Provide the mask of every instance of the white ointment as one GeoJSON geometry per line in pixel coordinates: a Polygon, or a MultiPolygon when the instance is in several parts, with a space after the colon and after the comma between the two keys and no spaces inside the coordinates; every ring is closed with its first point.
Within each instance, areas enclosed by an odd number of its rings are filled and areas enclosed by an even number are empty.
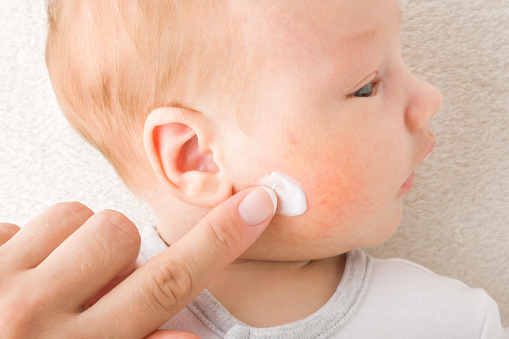
{"type": "Polygon", "coordinates": [[[289,216],[297,216],[305,213],[307,209],[307,203],[305,195],[300,184],[295,179],[288,175],[281,172],[276,171],[260,180],[260,185],[269,187],[277,194],[278,201],[276,213],[289,216]]]}

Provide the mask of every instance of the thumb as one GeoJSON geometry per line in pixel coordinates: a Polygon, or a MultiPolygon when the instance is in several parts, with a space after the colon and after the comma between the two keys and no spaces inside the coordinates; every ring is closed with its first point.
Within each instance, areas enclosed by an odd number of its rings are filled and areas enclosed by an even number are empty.
{"type": "MultiPolygon", "coordinates": [[[[187,234],[167,249],[142,266],[94,305],[97,312],[88,319],[93,322],[103,319],[123,319],[122,323],[131,325],[122,328],[126,335],[142,337],[156,330],[193,300],[217,274],[243,253],[263,233],[273,216],[277,205],[276,195],[271,189],[264,187],[257,187],[243,190],[225,201],[214,209],[187,234]],[[125,302],[128,295],[129,303],[125,302]]],[[[114,329],[116,335],[122,336],[118,327],[114,329]]]]}

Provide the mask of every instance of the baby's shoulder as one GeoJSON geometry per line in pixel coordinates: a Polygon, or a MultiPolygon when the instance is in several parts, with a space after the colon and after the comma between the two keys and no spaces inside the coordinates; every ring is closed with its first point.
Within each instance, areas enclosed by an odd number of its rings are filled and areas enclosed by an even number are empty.
{"type": "Polygon", "coordinates": [[[423,327],[423,330],[436,330],[436,333],[455,333],[454,338],[468,328],[468,334],[475,338],[490,338],[490,331],[495,330],[493,338],[500,338],[501,325],[498,307],[494,300],[482,288],[471,288],[461,281],[437,274],[419,264],[402,259],[384,259],[370,258],[371,264],[371,272],[368,286],[364,299],[364,310],[376,310],[385,309],[386,313],[371,316],[384,318],[384,321],[400,320],[407,326],[414,328],[423,327]]]}
{"type": "Polygon", "coordinates": [[[477,302],[482,302],[490,298],[484,290],[479,288],[471,288],[461,281],[451,278],[439,275],[424,267],[416,263],[403,259],[396,258],[386,259],[371,258],[372,262],[371,277],[371,287],[375,289],[379,294],[393,295],[398,299],[404,299],[407,301],[414,301],[417,306],[421,300],[424,304],[428,304],[433,301],[439,303],[463,304],[475,301],[476,309],[481,305],[477,302]]]}

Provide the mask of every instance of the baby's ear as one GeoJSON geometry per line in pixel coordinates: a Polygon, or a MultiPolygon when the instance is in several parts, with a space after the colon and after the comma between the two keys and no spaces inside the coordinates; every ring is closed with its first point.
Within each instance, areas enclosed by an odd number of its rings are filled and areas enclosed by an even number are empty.
{"type": "Polygon", "coordinates": [[[224,171],[214,160],[214,153],[212,149],[212,128],[207,118],[201,112],[175,107],[161,107],[151,112],[145,123],[144,132],[144,145],[149,161],[161,184],[173,195],[189,204],[207,207],[214,207],[232,195],[232,186],[227,180],[224,171]]]}

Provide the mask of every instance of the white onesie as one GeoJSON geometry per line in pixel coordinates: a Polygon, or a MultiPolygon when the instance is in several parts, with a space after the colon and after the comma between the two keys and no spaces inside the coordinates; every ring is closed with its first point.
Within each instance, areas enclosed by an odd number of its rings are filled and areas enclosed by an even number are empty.
{"type": "MultiPolygon", "coordinates": [[[[417,264],[401,259],[378,259],[370,257],[360,250],[355,250],[348,253],[344,274],[335,293],[323,307],[313,314],[299,321],[279,326],[267,328],[255,328],[243,323],[234,317],[205,289],[194,301],[161,328],[194,333],[203,339],[214,338],[293,338],[299,339],[314,338],[371,338],[410,339],[424,338],[465,339],[474,338],[496,339],[509,338],[509,329],[503,330],[501,325],[498,306],[483,289],[471,289],[460,281],[440,276],[417,264]]],[[[163,250],[167,247],[153,227],[145,227],[142,232],[142,243],[138,264],[142,264],[163,250]]]]}

